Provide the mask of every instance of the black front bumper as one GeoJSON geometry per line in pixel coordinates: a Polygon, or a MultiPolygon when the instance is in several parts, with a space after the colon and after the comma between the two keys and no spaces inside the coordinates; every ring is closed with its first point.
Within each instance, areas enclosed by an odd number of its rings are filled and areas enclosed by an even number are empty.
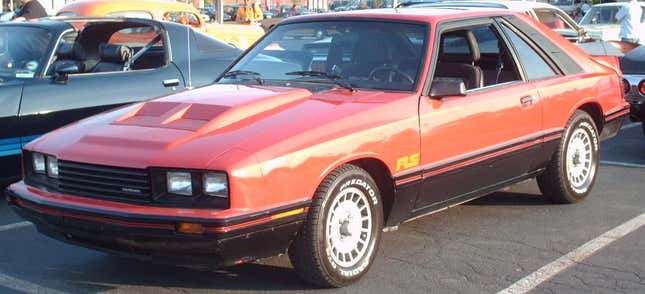
{"type": "Polygon", "coordinates": [[[131,223],[105,222],[105,216],[88,214],[39,204],[24,199],[11,190],[6,190],[7,198],[13,209],[21,216],[34,224],[39,232],[58,240],[68,243],[127,257],[159,263],[200,268],[214,268],[248,262],[285,253],[289,245],[304,221],[304,215],[299,215],[224,233],[208,232],[197,234],[178,233],[174,228],[175,223],[145,223],[137,222],[138,226],[131,223]]]}

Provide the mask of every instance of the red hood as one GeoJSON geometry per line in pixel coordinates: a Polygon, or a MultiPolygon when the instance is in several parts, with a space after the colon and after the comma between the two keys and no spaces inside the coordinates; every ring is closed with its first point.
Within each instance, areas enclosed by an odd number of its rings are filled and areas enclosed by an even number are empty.
{"type": "MultiPolygon", "coordinates": [[[[363,91],[353,93],[340,89],[314,94],[305,89],[230,85],[213,85],[136,104],[90,118],[49,134],[31,144],[27,148],[52,154],[66,160],[140,168],[151,166],[209,168],[209,163],[232,149],[236,156],[243,154],[251,155],[258,150],[298,136],[308,131],[314,131],[318,135],[339,130],[316,130],[328,123],[355,114],[357,110],[369,108],[382,102],[383,93],[363,91]]],[[[388,99],[394,98],[389,94],[388,99]]]]}

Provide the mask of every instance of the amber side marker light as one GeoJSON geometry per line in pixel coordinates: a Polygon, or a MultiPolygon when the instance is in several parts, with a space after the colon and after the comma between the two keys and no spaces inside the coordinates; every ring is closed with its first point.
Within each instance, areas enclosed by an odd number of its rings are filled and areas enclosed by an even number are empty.
{"type": "Polygon", "coordinates": [[[305,213],[305,208],[298,208],[300,209],[296,209],[288,211],[281,213],[276,214],[272,216],[271,215],[271,220],[273,220],[287,217],[303,213],[304,211],[305,213]]]}
{"type": "Polygon", "coordinates": [[[176,229],[179,232],[189,234],[201,234],[205,231],[204,227],[200,224],[190,223],[178,223],[176,229]]]}

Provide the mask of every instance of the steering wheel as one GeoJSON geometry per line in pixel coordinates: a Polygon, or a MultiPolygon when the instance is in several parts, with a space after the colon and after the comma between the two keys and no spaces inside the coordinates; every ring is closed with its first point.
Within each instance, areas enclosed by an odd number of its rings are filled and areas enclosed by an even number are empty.
{"type": "Polygon", "coordinates": [[[410,75],[399,69],[394,67],[388,66],[381,66],[383,67],[378,67],[372,70],[369,75],[368,78],[370,80],[379,80],[376,78],[376,74],[380,72],[387,72],[387,81],[388,83],[392,83],[397,75],[402,77],[406,80],[411,84],[414,84],[414,80],[410,75]]]}

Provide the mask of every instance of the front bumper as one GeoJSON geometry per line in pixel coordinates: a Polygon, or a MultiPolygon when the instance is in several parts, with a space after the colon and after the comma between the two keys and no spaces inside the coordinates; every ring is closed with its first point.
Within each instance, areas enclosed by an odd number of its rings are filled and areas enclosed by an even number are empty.
{"type": "Polygon", "coordinates": [[[158,217],[152,218],[128,216],[97,212],[92,212],[67,206],[58,205],[54,202],[44,202],[22,189],[14,189],[24,183],[18,183],[8,188],[6,192],[8,202],[19,215],[33,223],[40,232],[60,241],[119,255],[159,263],[193,267],[214,268],[247,262],[284,253],[304,221],[307,209],[304,203],[299,203],[300,207],[276,210],[269,215],[263,213],[250,215],[243,221],[238,217],[233,225],[215,226],[204,220],[204,232],[195,234],[177,232],[177,225],[180,220],[170,218],[162,220],[158,217]],[[272,215],[285,216],[273,219],[272,215]]]}

